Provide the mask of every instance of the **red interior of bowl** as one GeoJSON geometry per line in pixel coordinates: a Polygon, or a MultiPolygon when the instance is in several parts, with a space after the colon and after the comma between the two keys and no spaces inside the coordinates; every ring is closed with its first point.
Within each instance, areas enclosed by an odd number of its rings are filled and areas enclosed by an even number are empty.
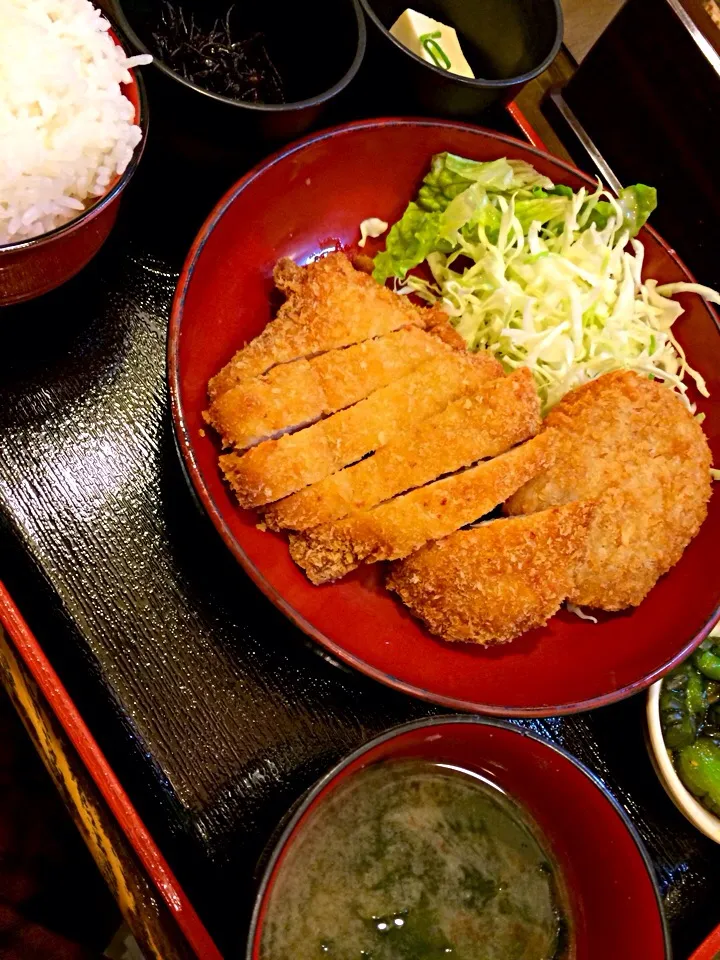
{"type": "MultiPolygon", "coordinates": [[[[217,443],[202,421],[207,382],[242,344],[260,332],[271,317],[272,268],[279,257],[288,256],[302,262],[336,246],[350,248],[357,242],[359,222],[373,215],[394,222],[413,196],[433,154],[445,150],[483,161],[503,156],[529,161],[555,181],[577,188],[591,182],[569,166],[520,142],[471,127],[428,121],[367,121],[318,136],[288,150],[248,176],[222,201],[203,229],[190,254],[176,296],[170,330],[169,373],[176,429],[192,482],[222,537],[255,581],[286,614],[339,657],[386,683],[458,708],[503,714],[551,715],[606,703],[646,686],[685,654],[715,619],[720,600],[720,584],[715,557],[720,528],[720,500],[713,496],[707,521],[678,564],[633,612],[603,617],[597,626],[562,611],[543,629],[533,631],[509,645],[487,650],[464,644],[447,644],[430,636],[384,588],[381,565],[360,570],[337,584],[314,588],[289,557],[285,536],[259,531],[255,514],[240,510],[217,469],[217,443]]],[[[674,328],[691,364],[705,376],[712,398],[698,402],[706,417],[703,425],[718,463],[720,450],[720,338],[713,314],[698,297],[681,296],[686,312],[674,328]]],[[[689,276],[671,250],[652,232],[645,229],[646,273],[665,283],[689,276]]]]}
{"type": "Polygon", "coordinates": [[[134,76],[132,76],[131,82],[127,84],[121,84],[120,87],[123,94],[132,104],[135,110],[134,119],[135,124],[139,123],[140,117],[140,109],[138,85],[134,76]]]}
{"type": "MultiPolygon", "coordinates": [[[[130,70],[131,79],[129,83],[120,84],[121,93],[130,101],[134,108],[134,124],[140,124],[140,99],[138,83],[133,70],[130,70]]],[[[123,45],[112,28],[109,33],[116,45],[124,49],[123,45]]],[[[116,177],[110,184],[110,188],[120,179],[116,177]]]]}
{"type": "MultiPolygon", "coordinates": [[[[509,726],[476,722],[450,721],[408,729],[381,742],[351,762],[314,798],[293,829],[282,851],[286,852],[320,802],[347,777],[365,765],[390,758],[422,757],[431,761],[456,765],[489,778],[519,802],[539,825],[562,874],[569,896],[574,960],[658,960],[667,956],[665,928],[649,861],[623,816],[596,782],[568,756],[548,744],[509,726]]],[[[260,960],[260,939],[268,897],[283,862],[282,852],[273,866],[258,915],[252,954],[253,960],[260,960]]]]}

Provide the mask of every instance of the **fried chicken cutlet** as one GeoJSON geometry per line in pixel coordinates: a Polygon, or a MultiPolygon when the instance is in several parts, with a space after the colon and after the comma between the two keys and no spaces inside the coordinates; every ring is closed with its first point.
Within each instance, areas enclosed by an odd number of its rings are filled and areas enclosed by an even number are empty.
{"type": "Polygon", "coordinates": [[[287,496],[330,475],[382,446],[398,434],[442,410],[456,398],[475,394],[489,380],[502,374],[502,368],[490,354],[461,352],[449,349],[426,362],[409,374],[374,392],[355,405],[339,412],[299,432],[266,441],[242,454],[234,452],[220,456],[220,467],[243,507],[257,507],[287,496]]]}
{"type": "Polygon", "coordinates": [[[343,520],[320,525],[305,532],[290,534],[290,554],[312,582],[319,584],[340,578],[361,564],[400,559],[423,546],[426,542],[442,538],[487,514],[531,478],[550,466],[553,459],[554,432],[547,430],[538,436],[493,459],[400,496],[367,511],[355,512],[343,520]]]}
{"type": "MultiPolygon", "coordinates": [[[[410,327],[348,347],[332,350],[308,360],[304,358],[275,366],[265,375],[243,381],[217,396],[203,417],[222,438],[223,446],[240,450],[314,423],[319,419],[350,406],[376,390],[409,373],[425,361],[448,352],[451,348],[439,338],[417,327],[410,327]]],[[[498,375],[502,375],[502,368],[497,362],[498,375]]]]}
{"type": "MultiPolygon", "coordinates": [[[[451,330],[444,312],[435,307],[417,307],[411,301],[378,284],[368,275],[355,269],[345,254],[338,252],[329,254],[303,267],[286,258],[279,260],[274,269],[275,284],[286,296],[286,300],[260,334],[235,354],[216,376],[211,379],[208,388],[211,401],[239,382],[264,374],[277,364],[314,356],[328,350],[348,346],[412,325],[430,329],[437,326],[445,333],[451,330]]],[[[453,330],[449,336],[459,337],[453,330]]]]}
{"type": "Polygon", "coordinates": [[[373,455],[269,507],[263,517],[270,528],[302,530],[348,516],[351,512],[368,509],[399,494],[466,467],[482,459],[495,456],[537,433],[541,425],[539,400],[532,375],[527,368],[521,368],[509,376],[491,380],[480,386],[474,395],[462,397],[451,403],[440,413],[408,428],[392,438],[373,455]]]}
{"type": "Polygon", "coordinates": [[[393,564],[386,584],[433,633],[448,641],[466,641],[484,644],[507,642],[531,629],[544,625],[574,588],[574,570],[584,557],[595,504],[587,501],[577,501],[526,516],[493,520],[468,530],[461,530],[393,564]]]}
{"type": "Polygon", "coordinates": [[[660,577],[676,563],[706,517],[711,488],[711,454],[701,426],[675,394],[663,384],[626,371],[608,373],[568,393],[549,413],[545,424],[561,433],[562,450],[551,467],[520,489],[506,504],[507,514],[528,514],[580,498],[598,499],[598,506],[590,528],[588,554],[577,572],[575,586],[568,596],[572,603],[613,611],[639,605],[660,577]]]}

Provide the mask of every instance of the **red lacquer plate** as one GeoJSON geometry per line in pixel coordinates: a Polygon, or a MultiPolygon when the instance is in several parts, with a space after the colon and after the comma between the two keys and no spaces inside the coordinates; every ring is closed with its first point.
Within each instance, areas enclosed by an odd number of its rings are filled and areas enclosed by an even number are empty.
{"type": "Polygon", "coordinates": [[[320,805],[346,778],[367,765],[388,760],[418,758],[465,769],[491,781],[522,805],[540,828],[567,890],[573,960],[659,960],[670,957],[669,939],[651,862],[629,818],[592,773],[561,749],[523,730],[498,721],[464,717],[450,717],[408,724],[388,732],[365,745],[327,774],[313,789],[289,821],[268,864],[255,905],[246,960],[260,960],[260,946],[269,897],[289,849],[320,805]]]}
{"type": "MultiPolygon", "coordinates": [[[[715,551],[720,534],[720,498],[712,497],[708,519],[677,565],[638,608],[627,614],[604,616],[596,626],[563,611],[545,627],[490,651],[465,644],[448,644],[430,636],[384,588],[381,564],[366,568],[333,585],[313,587],[290,559],[284,535],[259,531],[255,514],[240,510],[217,469],[218,445],[202,423],[207,383],[242,343],[257,335],[271,318],[272,268],[282,255],[304,262],[334,248],[351,249],[358,239],[358,223],[370,216],[394,222],[414,195],[434,153],[446,150],[481,161],[506,156],[526,160],[555,181],[578,188],[595,182],[566,164],[519,141],[471,126],[436,121],[391,119],[358,122],[318,134],[281,151],[243,178],[218,204],[193,244],[178,285],[170,322],[168,366],[173,418],[182,457],[196,493],[228,547],[258,586],[297,625],[337,657],[386,684],[446,706],[496,715],[540,716],[574,712],[610,703],[640,690],[661,676],[703,639],[720,614],[720,577],[715,551]]],[[[698,402],[716,463],[720,463],[720,330],[714,313],[696,296],[682,295],[685,313],[674,329],[692,364],[705,376],[712,398],[698,402]]],[[[686,268],[654,231],[643,230],[647,273],[663,283],[691,278],[686,268]]]]}

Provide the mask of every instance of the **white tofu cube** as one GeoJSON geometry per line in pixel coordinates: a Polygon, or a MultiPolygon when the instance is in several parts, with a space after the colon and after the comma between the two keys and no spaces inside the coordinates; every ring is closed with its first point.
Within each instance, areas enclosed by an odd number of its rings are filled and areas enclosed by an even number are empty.
{"type": "Polygon", "coordinates": [[[456,30],[412,9],[406,9],[391,27],[390,33],[413,53],[432,64],[448,70],[458,75],[474,79],[474,74],[461,49],[456,30]]]}

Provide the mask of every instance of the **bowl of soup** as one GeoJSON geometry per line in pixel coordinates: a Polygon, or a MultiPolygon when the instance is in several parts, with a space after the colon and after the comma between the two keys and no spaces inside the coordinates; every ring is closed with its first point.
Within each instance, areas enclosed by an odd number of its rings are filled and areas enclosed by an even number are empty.
{"type": "Polygon", "coordinates": [[[259,887],[247,948],[247,960],[479,960],[631,960],[669,957],[668,933],[650,860],[629,818],[592,773],[564,751],[524,729],[500,721],[460,716],[421,721],[394,728],[362,747],[323,777],[293,812],[268,861],[259,887]]]}

